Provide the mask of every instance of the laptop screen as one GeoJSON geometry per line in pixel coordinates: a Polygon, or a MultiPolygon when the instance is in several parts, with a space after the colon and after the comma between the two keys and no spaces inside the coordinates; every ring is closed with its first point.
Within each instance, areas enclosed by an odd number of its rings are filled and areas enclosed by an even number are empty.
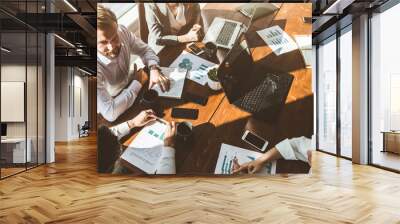
{"type": "Polygon", "coordinates": [[[249,29],[253,20],[254,10],[251,15],[246,15],[247,21],[243,22],[244,26],[242,32],[238,36],[233,46],[228,53],[219,67],[218,72],[218,77],[230,103],[237,99],[252,86],[248,79],[249,77],[245,74],[251,74],[253,66],[253,61],[249,47],[245,38],[245,34],[249,29]]]}
{"type": "MultiPolygon", "coordinates": [[[[289,74],[272,74],[268,71],[264,69],[262,65],[254,63],[246,38],[246,31],[240,35],[240,36],[219,67],[218,73],[218,77],[220,81],[229,102],[249,112],[260,114],[263,116],[267,114],[266,112],[272,112],[276,114],[284,103],[292,83],[293,77],[289,74]]],[[[248,22],[251,23],[252,19],[251,17],[248,22]]]]}

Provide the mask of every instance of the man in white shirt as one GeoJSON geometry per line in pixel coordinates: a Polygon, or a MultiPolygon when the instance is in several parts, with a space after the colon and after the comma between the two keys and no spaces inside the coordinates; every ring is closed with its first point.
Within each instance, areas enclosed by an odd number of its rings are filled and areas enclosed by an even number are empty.
{"type": "MultiPolygon", "coordinates": [[[[138,114],[135,118],[109,128],[104,126],[101,127],[98,132],[98,165],[98,171],[102,173],[112,173],[117,174],[130,173],[120,162],[119,158],[122,152],[121,146],[119,142],[121,138],[129,134],[132,129],[142,127],[156,120],[156,116],[152,110],[145,110],[138,114]]],[[[175,143],[176,125],[174,121],[166,123],[167,127],[164,136],[164,147],[162,148],[161,155],[157,168],[157,174],[176,174],[175,163],[175,151],[174,147],[175,143]],[[164,167],[169,167],[168,169],[164,169],[164,167]]]]}
{"type": "Polygon", "coordinates": [[[114,13],[105,7],[98,5],[97,9],[98,12],[97,23],[97,96],[98,111],[107,121],[114,121],[133,104],[141,87],[147,82],[147,75],[142,71],[137,73],[136,67],[131,65],[131,54],[138,55],[150,71],[149,89],[158,83],[162,91],[169,91],[169,80],[161,73],[158,65],[159,59],[153,50],[139,38],[138,38],[123,26],[118,24],[114,13]]]}

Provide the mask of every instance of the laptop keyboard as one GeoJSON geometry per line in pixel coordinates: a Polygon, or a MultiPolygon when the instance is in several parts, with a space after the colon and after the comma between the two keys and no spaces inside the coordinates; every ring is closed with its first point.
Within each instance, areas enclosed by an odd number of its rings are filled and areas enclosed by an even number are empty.
{"type": "Polygon", "coordinates": [[[290,88],[291,81],[291,77],[278,77],[280,76],[270,74],[270,75],[266,77],[263,81],[249,92],[243,96],[244,97],[235,103],[235,104],[240,107],[250,112],[255,113],[262,111],[262,110],[270,107],[275,104],[283,103],[285,102],[279,102],[286,99],[285,95],[290,88]]]}
{"type": "Polygon", "coordinates": [[[225,22],[216,40],[216,43],[222,45],[228,45],[234,31],[237,25],[237,23],[229,22],[230,21],[225,21],[225,22]]]}

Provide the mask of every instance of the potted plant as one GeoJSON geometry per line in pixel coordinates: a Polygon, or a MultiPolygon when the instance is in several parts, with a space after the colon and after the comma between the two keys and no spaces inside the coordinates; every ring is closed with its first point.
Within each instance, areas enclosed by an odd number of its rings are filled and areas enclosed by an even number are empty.
{"type": "Polygon", "coordinates": [[[207,74],[208,75],[208,79],[207,81],[208,85],[211,89],[216,91],[222,89],[222,87],[218,79],[217,73],[218,71],[218,67],[214,67],[209,70],[207,74]]]}

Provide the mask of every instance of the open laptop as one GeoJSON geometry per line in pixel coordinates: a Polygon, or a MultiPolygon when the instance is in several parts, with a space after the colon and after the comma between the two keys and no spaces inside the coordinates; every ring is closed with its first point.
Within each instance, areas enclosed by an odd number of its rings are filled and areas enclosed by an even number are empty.
{"type": "Polygon", "coordinates": [[[231,49],[235,43],[241,33],[246,32],[252,21],[261,17],[273,13],[278,9],[275,5],[267,3],[247,3],[238,8],[238,10],[250,19],[246,22],[247,24],[240,22],[219,17],[215,17],[213,21],[208,29],[206,34],[202,42],[204,43],[211,42],[215,43],[219,47],[229,49],[231,49]]]}
{"type": "Polygon", "coordinates": [[[269,72],[254,63],[249,48],[245,39],[245,33],[242,33],[234,45],[225,58],[218,70],[218,77],[220,81],[229,102],[246,111],[250,112],[257,118],[268,121],[274,121],[285,102],[293,80],[293,76],[289,74],[285,73],[278,74],[269,72]]]}
{"type": "Polygon", "coordinates": [[[203,40],[203,43],[212,42],[216,44],[218,48],[219,47],[230,49],[232,48],[236,40],[242,29],[243,27],[244,29],[244,24],[240,22],[219,17],[215,17],[212,23],[208,29],[206,34],[203,40]]]}
{"type": "Polygon", "coordinates": [[[243,14],[244,15],[250,18],[253,17],[253,20],[257,20],[257,19],[262,17],[273,13],[278,10],[278,8],[275,4],[271,3],[246,3],[237,8],[237,10],[243,14]]]}

